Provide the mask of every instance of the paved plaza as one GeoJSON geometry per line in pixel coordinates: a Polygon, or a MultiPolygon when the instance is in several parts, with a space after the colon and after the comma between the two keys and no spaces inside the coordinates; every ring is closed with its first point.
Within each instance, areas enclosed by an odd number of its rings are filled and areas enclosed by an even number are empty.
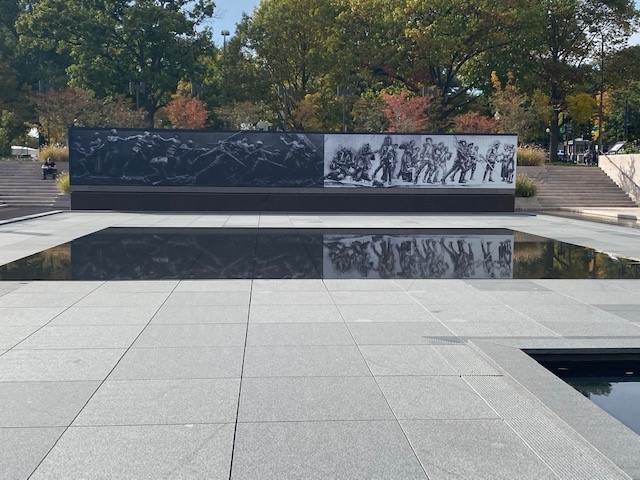
{"type": "MultiPolygon", "coordinates": [[[[165,479],[413,479],[450,480],[640,479],[640,437],[532,360],[522,349],[640,348],[640,280],[362,280],[2,281],[0,285],[0,479],[165,479]]],[[[69,212],[0,226],[0,266],[108,227],[267,228],[507,228],[590,247],[624,257],[640,259],[640,230],[543,215],[286,215],[148,214],[101,212],[69,212]]]]}

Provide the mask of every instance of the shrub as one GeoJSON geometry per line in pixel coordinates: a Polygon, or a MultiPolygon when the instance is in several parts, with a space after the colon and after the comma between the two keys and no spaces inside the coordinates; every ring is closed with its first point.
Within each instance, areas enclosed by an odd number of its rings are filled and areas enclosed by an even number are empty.
{"type": "Polygon", "coordinates": [[[536,182],[525,175],[517,175],[516,178],[515,195],[518,197],[532,197],[536,195],[538,189],[538,185],[536,182]]]}
{"type": "Polygon", "coordinates": [[[41,148],[39,155],[39,160],[45,162],[46,158],[51,157],[55,163],[63,162],[68,162],[69,156],[68,152],[68,148],[65,147],[49,146],[41,148]]]}
{"type": "Polygon", "coordinates": [[[517,166],[542,166],[546,160],[546,151],[536,146],[524,146],[522,147],[518,147],[517,152],[517,166]]]}
{"type": "Polygon", "coordinates": [[[69,194],[70,192],[70,177],[68,172],[63,172],[58,175],[57,176],[56,183],[59,191],[64,194],[69,194]]]}

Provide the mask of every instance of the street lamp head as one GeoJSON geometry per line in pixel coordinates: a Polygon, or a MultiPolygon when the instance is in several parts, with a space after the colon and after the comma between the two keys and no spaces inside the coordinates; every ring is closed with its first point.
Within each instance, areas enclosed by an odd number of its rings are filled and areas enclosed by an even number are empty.
{"type": "Polygon", "coordinates": [[[226,30],[222,30],[221,33],[222,36],[226,37],[230,35],[230,31],[225,29],[226,30]]]}

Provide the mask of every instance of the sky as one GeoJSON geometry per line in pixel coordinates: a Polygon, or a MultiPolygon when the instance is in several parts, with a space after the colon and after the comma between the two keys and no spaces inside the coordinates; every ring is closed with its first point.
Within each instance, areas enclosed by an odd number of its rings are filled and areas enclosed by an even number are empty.
{"type": "MultiPolygon", "coordinates": [[[[223,39],[219,32],[226,29],[233,35],[235,31],[235,26],[240,20],[243,12],[251,13],[255,7],[259,4],[260,0],[217,0],[216,3],[220,17],[215,20],[212,26],[214,33],[214,40],[218,45],[222,45],[223,39]]],[[[629,45],[640,45],[640,31],[631,37],[629,45]]],[[[640,8],[640,0],[636,0],[636,8],[640,8]]]]}

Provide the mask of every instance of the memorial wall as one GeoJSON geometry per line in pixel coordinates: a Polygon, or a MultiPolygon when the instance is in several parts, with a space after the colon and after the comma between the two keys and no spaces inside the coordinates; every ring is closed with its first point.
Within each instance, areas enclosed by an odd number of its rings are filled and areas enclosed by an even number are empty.
{"type": "Polygon", "coordinates": [[[71,128],[69,132],[72,209],[162,210],[333,211],[513,211],[517,138],[510,135],[349,134],[336,134],[244,131],[232,132],[71,128]]]}

